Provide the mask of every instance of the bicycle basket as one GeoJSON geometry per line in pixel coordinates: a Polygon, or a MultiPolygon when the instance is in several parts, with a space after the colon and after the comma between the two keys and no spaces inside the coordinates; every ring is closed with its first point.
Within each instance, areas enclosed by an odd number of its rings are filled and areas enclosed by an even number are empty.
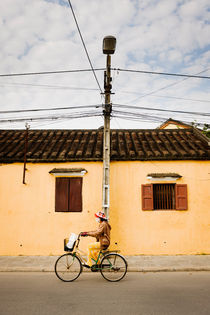
{"type": "Polygon", "coordinates": [[[65,238],[67,239],[64,239],[64,251],[71,251],[69,252],[73,251],[74,247],[76,243],[77,238],[78,240],[78,235],[77,235],[73,233],[71,234],[69,239],[65,238]]]}

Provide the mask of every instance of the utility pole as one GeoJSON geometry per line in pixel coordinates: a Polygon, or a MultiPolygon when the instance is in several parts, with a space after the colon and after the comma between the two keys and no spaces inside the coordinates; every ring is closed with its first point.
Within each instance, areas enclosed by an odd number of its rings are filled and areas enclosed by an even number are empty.
{"type": "Polygon", "coordinates": [[[28,142],[28,131],[30,127],[28,123],[25,124],[26,129],[25,138],[24,153],[24,160],[23,175],[23,184],[26,184],[25,180],[25,176],[27,168],[26,169],[27,158],[28,142]]]}
{"type": "Polygon", "coordinates": [[[103,53],[107,55],[106,66],[106,70],[104,73],[104,86],[105,102],[103,114],[104,114],[104,123],[103,146],[103,188],[102,186],[103,194],[102,199],[103,199],[102,203],[103,211],[108,219],[109,217],[110,195],[110,117],[112,109],[111,98],[111,87],[112,89],[111,80],[112,82],[111,73],[111,58],[110,54],[114,54],[116,43],[116,38],[112,36],[106,36],[103,41],[103,53]]]}

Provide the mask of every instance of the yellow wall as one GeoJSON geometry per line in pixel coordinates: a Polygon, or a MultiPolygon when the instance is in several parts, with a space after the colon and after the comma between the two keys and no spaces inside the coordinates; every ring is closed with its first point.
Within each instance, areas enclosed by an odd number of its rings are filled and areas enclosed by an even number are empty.
{"type": "MultiPolygon", "coordinates": [[[[111,162],[111,170],[110,221],[112,228],[112,244],[116,241],[123,254],[132,255],[146,254],[150,255],[195,254],[210,253],[210,191],[209,187],[210,171],[210,161],[176,161],[162,162],[158,161],[144,162],[111,162]],[[148,173],[161,173],[163,172],[178,173],[183,176],[177,183],[183,183],[188,185],[188,211],[142,211],[141,202],[141,184],[151,183],[146,177],[148,173]]],[[[0,255],[58,255],[63,253],[63,240],[72,232],[77,232],[95,229],[96,224],[93,214],[101,209],[102,183],[102,162],[77,162],[79,163],[27,164],[26,181],[27,185],[22,184],[23,164],[0,165],[0,255]],[[83,213],[55,213],[55,177],[48,172],[56,167],[61,168],[85,168],[88,172],[83,178],[83,213]]],[[[87,243],[94,239],[88,238],[82,238],[82,248],[86,249],[87,243]]]]}
{"type": "Polygon", "coordinates": [[[159,129],[181,129],[185,128],[180,125],[176,124],[169,124],[164,127],[159,129]]]}

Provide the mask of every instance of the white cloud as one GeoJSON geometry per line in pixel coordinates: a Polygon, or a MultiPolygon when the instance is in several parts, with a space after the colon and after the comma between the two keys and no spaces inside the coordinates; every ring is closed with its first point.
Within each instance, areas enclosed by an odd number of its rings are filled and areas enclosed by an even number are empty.
{"type": "MultiPolygon", "coordinates": [[[[112,57],[112,67],[123,68],[168,72],[197,73],[208,68],[210,59],[209,44],[210,25],[208,21],[210,16],[208,0],[180,0],[167,1],[145,0],[141,1],[125,0],[76,0],[71,0],[85,42],[94,67],[105,67],[105,57],[102,53],[102,41],[104,36],[113,35],[117,37],[117,45],[116,52],[112,57]]],[[[7,0],[7,2],[0,1],[0,58],[4,61],[0,63],[0,73],[31,72],[90,68],[68,2],[64,6],[58,1],[30,0],[7,0]]],[[[7,85],[14,83],[75,87],[98,88],[92,73],[5,78],[0,78],[1,108],[6,109],[32,108],[89,104],[101,103],[100,91],[73,90],[31,86],[7,85]]],[[[143,104],[147,106],[156,107],[182,108],[190,106],[190,110],[196,110],[197,105],[194,101],[191,106],[187,101],[181,102],[177,99],[154,98],[155,94],[164,94],[170,96],[179,96],[184,98],[209,99],[209,89],[208,82],[194,79],[183,81],[182,79],[148,75],[124,73],[120,72],[113,81],[113,101],[124,104],[129,103],[143,104]],[[138,93],[147,94],[159,90],[160,92],[138,99],[138,93]],[[177,85],[168,86],[180,80],[177,85]],[[122,93],[126,91],[135,93],[122,93]]],[[[97,127],[101,123],[101,119],[77,121],[70,122],[72,127],[97,127]]],[[[103,72],[97,72],[98,79],[103,90],[103,72]]],[[[199,108],[207,111],[207,103],[200,103],[199,108]]],[[[125,126],[137,126],[135,122],[125,122],[125,126]]],[[[64,122],[63,126],[69,127],[69,122],[64,122]]],[[[144,127],[152,125],[139,123],[144,127]]],[[[61,128],[62,122],[57,125],[61,128]]],[[[112,124],[117,125],[113,119],[112,124]]],[[[53,123],[52,128],[56,127],[53,123]]]]}

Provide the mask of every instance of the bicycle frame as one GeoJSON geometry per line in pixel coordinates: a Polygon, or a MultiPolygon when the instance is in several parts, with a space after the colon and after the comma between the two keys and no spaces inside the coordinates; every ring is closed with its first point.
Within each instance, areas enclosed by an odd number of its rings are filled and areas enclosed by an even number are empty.
{"type": "MultiPolygon", "coordinates": [[[[83,251],[79,248],[80,238],[80,234],[76,242],[75,249],[72,254],[77,256],[81,261],[82,263],[86,263],[87,261],[81,256],[84,255],[85,255],[86,257],[87,253],[83,251]]],[[[103,257],[105,253],[101,250],[100,250],[98,255],[97,260],[96,260],[92,258],[92,259],[96,265],[97,264],[98,264],[99,261],[102,255],[103,257]]]]}
{"type": "Polygon", "coordinates": [[[86,259],[84,258],[85,252],[79,249],[80,238],[80,234],[74,245],[74,249],[69,249],[66,245],[66,238],[64,241],[64,250],[66,253],[62,255],[56,260],[54,269],[57,277],[61,280],[65,282],[71,282],[77,279],[83,271],[83,267],[89,268],[93,272],[100,271],[103,278],[111,282],[119,281],[124,278],[127,272],[127,263],[124,257],[118,254],[119,251],[114,250],[105,251],[107,250],[101,250],[100,249],[96,260],[92,258],[93,264],[91,267],[88,265],[86,259]]]}
{"type": "MultiPolygon", "coordinates": [[[[90,258],[94,261],[94,265],[92,265],[92,267],[94,266],[94,270],[100,270],[102,268],[99,263],[100,259],[102,259],[106,254],[114,252],[119,252],[118,250],[112,251],[108,251],[100,250],[98,254],[97,260],[90,258]]],[[[85,264],[87,261],[81,256],[87,254],[83,251],[79,249],[80,238],[80,234],[76,242],[75,249],[72,254],[75,256],[77,256],[81,261],[81,262],[85,264]]],[[[110,260],[108,259],[110,266],[110,268],[112,268],[112,264],[110,260]]]]}

